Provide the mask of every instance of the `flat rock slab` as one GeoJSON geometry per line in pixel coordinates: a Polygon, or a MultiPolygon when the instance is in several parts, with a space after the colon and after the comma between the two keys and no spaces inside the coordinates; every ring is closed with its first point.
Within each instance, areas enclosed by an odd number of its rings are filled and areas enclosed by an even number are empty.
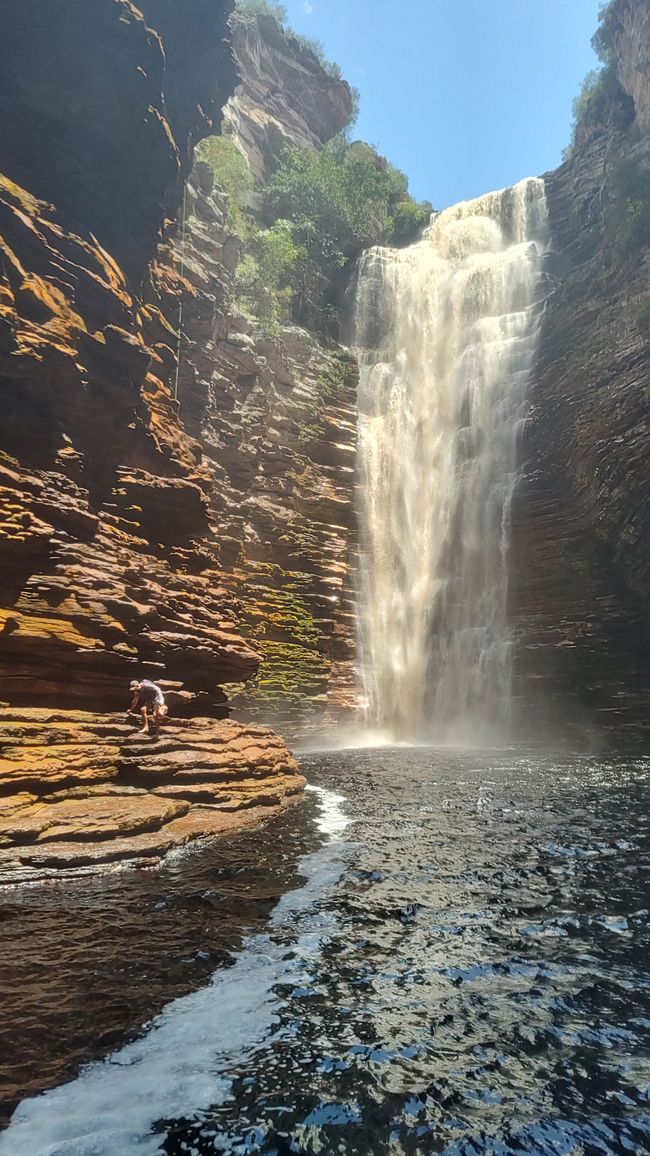
{"type": "Polygon", "coordinates": [[[177,720],[164,727],[160,737],[137,735],[122,715],[95,715],[79,711],[10,710],[3,707],[0,711],[0,882],[5,884],[57,870],[122,862],[154,864],[171,849],[265,821],[300,796],[305,782],[289,749],[269,728],[226,720],[177,720]]]}

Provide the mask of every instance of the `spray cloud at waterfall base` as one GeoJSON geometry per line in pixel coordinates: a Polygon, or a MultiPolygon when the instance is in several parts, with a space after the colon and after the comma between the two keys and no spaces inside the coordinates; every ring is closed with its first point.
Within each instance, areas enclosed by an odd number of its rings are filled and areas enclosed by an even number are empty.
{"type": "Polygon", "coordinates": [[[515,186],[436,213],[422,240],[403,251],[377,247],[366,254],[360,265],[355,306],[355,341],[360,359],[358,508],[361,540],[360,574],[357,594],[360,668],[368,725],[395,741],[480,743],[506,741],[511,717],[512,639],[508,621],[508,564],[511,502],[518,475],[517,444],[548,282],[542,266],[548,240],[544,180],[528,178],[515,186]]]}

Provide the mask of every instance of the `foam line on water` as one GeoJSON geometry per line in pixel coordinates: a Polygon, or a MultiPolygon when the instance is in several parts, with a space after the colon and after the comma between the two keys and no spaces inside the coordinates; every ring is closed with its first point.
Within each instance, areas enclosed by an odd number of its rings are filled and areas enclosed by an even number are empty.
{"type": "Polygon", "coordinates": [[[341,875],[348,846],[338,840],[350,821],[342,809],[343,797],[325,789],[313,787],[318,807],[316,826],[329,840],[321,849],[300,859],[299,870],[306,878],[304,886],[282,897],[270,919],[275,930],[284,925],[298,929],[290,960],[285,945],[266,933],[249,938],[232,969],[217,972],[207,987],[171,1002],[153,1022],[147,1034],[100,1062],[89,1065],[72,1081],[18,1105],[8,1129],[0,1135],[0,1156],[153,1156],[161,1150],[165,1134],[152,1135],[151,1128],[157,1121],[191,1116],[225,1100],[232,1084],[226,1074],[230,1061],[249,1054],[273,1033],[280,999],[273,991],[278,981],[308,964],[309,959],[320,952],[321,940],[327,929],[327,916],[319,917],[315,926],[309,912],[341,875]]]}

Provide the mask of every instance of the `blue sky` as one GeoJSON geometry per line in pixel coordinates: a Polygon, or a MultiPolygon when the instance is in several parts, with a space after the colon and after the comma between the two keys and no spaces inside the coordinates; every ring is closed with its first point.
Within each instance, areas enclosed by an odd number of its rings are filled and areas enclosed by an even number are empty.
{"type": "Polygon", "coordinates": [[[557,165],[570,134],[572,101],[585,74],[598,63],[590,46],[601,0],[284,0],[292,27],[321,41],[329,57],[341,64],[345,77],[361,91],[361,114],[353,136],[368,140],[408,175],[413,196],[430,200],[438,208],[543,172],[557,165]]]}

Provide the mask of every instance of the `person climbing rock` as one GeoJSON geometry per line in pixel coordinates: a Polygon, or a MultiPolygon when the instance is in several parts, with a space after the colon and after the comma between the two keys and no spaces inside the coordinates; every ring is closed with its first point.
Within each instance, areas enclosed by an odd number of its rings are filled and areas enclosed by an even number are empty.
{"type": "Polygon", "coordinates": [[[133,693],[133,698],[127,714],[142,714],[143,725],[140,734],[149,734],[149,715],[153,715],[154,731],[157,738],[161,722],[167,713],[164,697],[159,686],[148,680],[131,680],[130,689],[133,693]]]}

